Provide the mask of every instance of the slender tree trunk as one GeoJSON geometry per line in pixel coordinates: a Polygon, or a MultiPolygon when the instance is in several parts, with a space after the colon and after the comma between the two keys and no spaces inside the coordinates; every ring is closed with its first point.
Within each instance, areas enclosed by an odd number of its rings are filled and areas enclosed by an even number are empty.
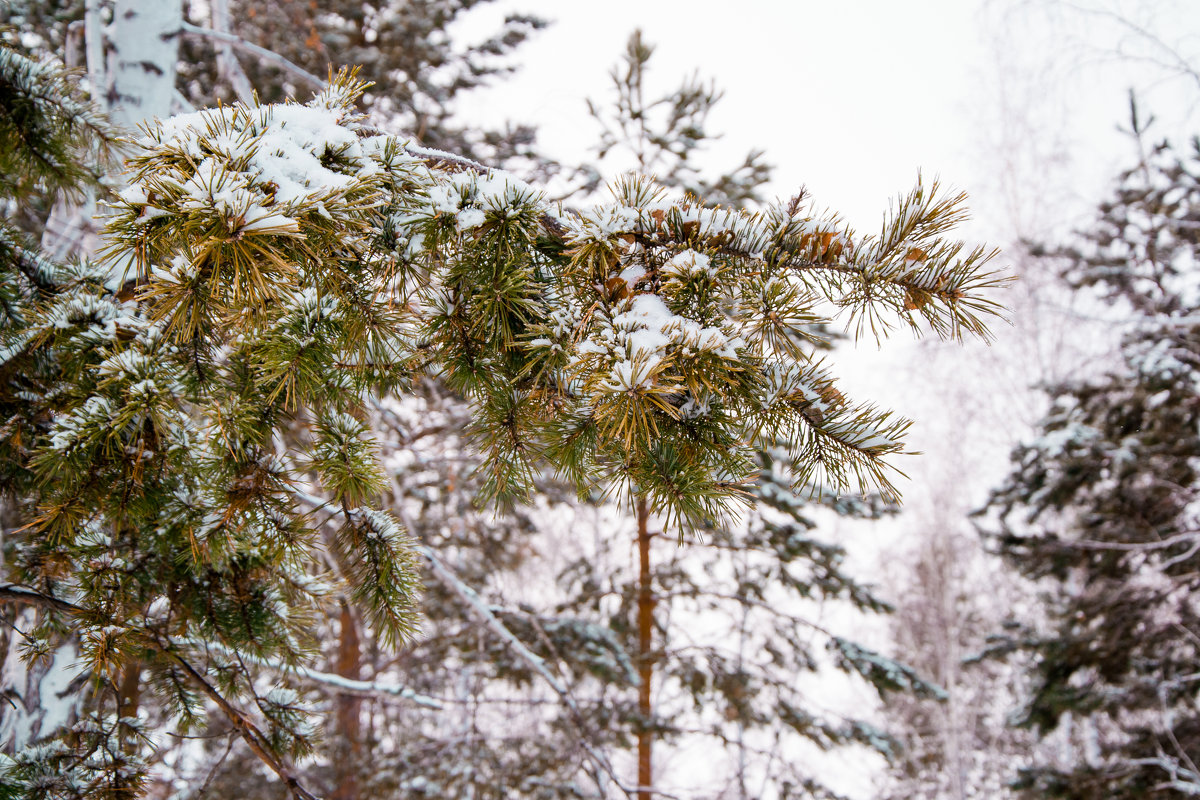
{"type": "MultiPolygon", "coordinates": [[[[361,725],[361,699],[351,695],[340,695],[335,702],[337,740],[334,744],[335,761],[334,766],[335,787],[329,800],[358,800],[360,794],[359,777],[362,744],[361,725]]],[[[357,681],[361,676],[361,644],[355,619],[349,604],[343,599],[340,612],[338,653],[335,666],[336,674],[357,681]]]]}
{"type": "MultiPolygon", "coordinates": [[[[142,661],[132,660],[121,669],[116,689],[117,695],[118,739],[121,748],[126,756],[135,758],[140,744],[134,728],[123,725],[121,719],[137,719],[140,706],[141,692],[142,661]]],[[[126,782],[124,774],[118,776],[117,791],[122,794],[126,793],[133,794],[134,785],[126,782]]]]}
{"type": "Polygon", "coordinates": [[[651,800],[653,792],[652,749],[654,735],[651,728],[653,713],[651,690],[654,663],[653,640],[654,600],[650,559],[649,509],[645,498],[639,498],[636,507],[638,533],[639,575],[637,610],[638,644],[638,669],[640,681],[638,702],[641,724],[637,737],[638,747],[638,800],[651,800]]]}
{"type": "Polygon", "coordinates": [[[140,705],[140,688],[141,662],[133,661],[126,665],[122,672],[118,688],[119,716],[130,717],[136,716],[140,705]]]}
{"type": "MultiPolygon", "coordinates": [[[[104,100],[111,120],[132,132],[144,121],[169,116],[175,89],[178,55],[178,38],[183,22],[182,0],[115,0],[112,25],[106,29],[100,24],[100,0],[87,0],[85,7],[85,48],[89,79],[95,92],[104,100]],[[111,60],[105,64],[105,34],[112,49],[111,60]]],[[[74,252],[93,254],[99,247],[99,227],[95,220],[96,198],[89,194],[81,205],[61,201],[55,204],[42,236],[42,249],[54,260],[63,260],[74,252]]]]}
{"type": "MultiPolygon", "coordinates": [[[[137,718],[140,703],[142,662],[134,660],[125,665],[121,673],[117,691],[118,716],[122,718],[137,718]]],[[[132,754],[136,752],[137,742],[130,737],[121,742],[127,753],[132,754]]]]}
{"type": "MultiPolygon", "coordinates": [[[[739,711],[737,715],[737,772],[738,800],[749,800],[747,789],[747,749],[745,741],[746,725],[744,717],[739,711]]],[[[738,627],[738,644],[736,660],[736,670],[740,680],[743,674],[750,609],[749,603],[745,602],[744,592],[739,589],[738,598],[741,603],[741,614],[738,627]]],[[[738,551],[735,558],[735,576],[739,586],[743,585],[746,558],[745,551],[738,551]]]]}
{"type": "MultiPolygon", "coordinates": [[[[227,41],[216,43],[217,55],[218,75],[230,84],[239,100],[248,103],[253,99],[253,91],[251,85],[239,62],[231,44],[227,41]]],[[[211,14],[212,28],[219,33],[232,34],[229,6],[229,0],[211,0],[211,14]]]]}
{"type": "Polygon", "coordinates": [[[83,688],[85,680],[79,665],[80,660],[77,642],[72,639],[57,647],[48,658],[25,662],[21,658],[21,637],[16,631],[32,628],[37,624],[37,610],[30,608],[19,610],[8,608],[0,616],[0,752],[10,754],[58,731],[59,727],[74,721],[87,693],[83,688]]]}

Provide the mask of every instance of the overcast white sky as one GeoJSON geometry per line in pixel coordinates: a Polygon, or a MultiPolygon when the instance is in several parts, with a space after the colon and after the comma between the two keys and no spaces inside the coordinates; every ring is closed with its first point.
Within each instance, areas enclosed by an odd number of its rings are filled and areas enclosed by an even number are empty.
{"type": "MultiPolygon", "coordinates": [[[[537,125],[543,149],[568,163],[583,162],[598,133],[583,100],[611,97],[609,75],[634,27],[658,47],[650,71],[651,84],[664,91],[692,72],[715,79],[725,94],[708,127],[724,137],[709,161],[715,169],[733,167],[750,148],[762,148],[777,169],[769,194],[786,197],[805,184],[818,204],[838,211],[856,228],[874,230],[890,199],[910,188],[918,172],[970,193],[975,220],[965,234],[1001,247],[1023,236],[1046,239],[1085,224],[1118,169],[1129,166],[1134,150],[1116,128],[1128,122],[1128,90],[1137,89],[1144,112],[1160,119],[1150,132],[1179,141],[1200,131],[1200,78],[1174,78],[1176,53],[1200,69],[1200,0],[825,0],[588,0],[501,0],[471,23],[484,33],[509,10],[530,11],[556,21],[516,55],[522,71],[474,100],[468,114],[491,124],[508,119],[537,125]]],[[[1035,421],[1037,406],[1024,387],[1038,376],[1038,364],[1017,364],[1023,349],[1003,342],[989,363],[974,350],[945,350],[934,364],[929,351],[908,346],[839,352],[837,370],[851,396],[896,409],[917,420],[910,445],[927,453],[899,465],[916,480],[902,489],[912,513],[866,537],[856,528],[845,541],[867,575],[894,556],[902,540],[919,538],[921,529],[947,521],[958,526],[1006,470],[1006,449],[1035,421]],[[991,404],[995,421],[966,431],[963,420],[983,405],[991,404]],[[990,424],[997,432],[988,443],[979,432],[990,424]]],[[[843,762],[821,756],[852,796],[871,796],[871,765],[843,762]]],[[[1022,337],[1022,329],[1001,327],[1002,336],[1022,337]]]]}
{"type": "MultiPolygon", "coordinates": [[[[844,0],[835,3],[804,0],[621,0],[570,2],[562,0],[502,0],[475,16],[482,30],[508,10],[530,11],[555,22],[517,53],[523,69],[499,88],[481,94],[470,113],[484,119],[506,118],[538,124],[542,143],[553,155],[579,159],[598,131],[585,112],[584,99],[609,97],[609,75],[634,27],[657,46],[650,79],[665,90],[693,71],[716,80],[725,93],[709,128],[725,136],[712,155],[713,167],[733,166],[749,148],[763,148],[777,172],[771,191],[785,196],[804,183],[819,203],[840,211],[856,226],[875,226],[889,198],[912,185],[918,170],[978,195],[1000,194],[1001,158],[1013,159],[1031,174],[1012,177],[1044,183],[1047,171],[1083,164],[1092,184],[1053,190],[1092,195],[1121,161],[1114,126],[1127,118],[1126,89],[1136,85],[1161,118],[1182,116],[1181,97],[1200,98],[1200,87],[1183,81],[1162,81],[1164,70],[1109,58],[1118,46],[1145,57],[1168,58],[1153,43],[1105,17],[1113,11],[1195,59],[1200,55],[1200,1],[1049,0],[844,0]],[[1038,166],[1012,152],[1021,148],[1057,158],[1057,164],[1038,166]]],[[[993,217],[1005,213],[1002,197],[979,197],[979,207],[993,217]]],[[[992,235],[1013,223],[997,221],[984,227],[992,235]]],[[[1089,181],[1070,173],[1062,180],[1076,184],[1089,181]]]]}

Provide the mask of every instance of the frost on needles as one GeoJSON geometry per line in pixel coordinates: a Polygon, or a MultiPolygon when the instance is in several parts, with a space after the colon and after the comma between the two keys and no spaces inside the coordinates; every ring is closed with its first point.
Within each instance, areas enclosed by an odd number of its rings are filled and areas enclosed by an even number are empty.
{"type": "Polygon", "coordinates": [[[535,187],[469,162],[405,147],[404,140],[365,129],[351,107],[362,86],[346,75],[308,105],[234,106],[169,119],[140,142],[131,185],[121,196],[109,225],[109,263],[126,266],[126,288],[172,348],[189,353],[193,380],[247,359],[255,374],[253,391],[288,413],[327,403],[341,405],[357,391],[397,387],[417,371],[435,371],[479,405],[478,429],[496,495],[523,492],[546,459],[587,487],[597,484],[652,498],[652,506],[693,523],[725,511],[753,474],[756,444],[781,439],[797,442],[794,463],[806,465],[801,478],[841,489],[873,484],[890,491],[883,458],[901,450],[906,421],[847,401],[803,348],[834,314],[879,334],[895,322],[917,326],[922,319],[943,337],[985,333],[982,320],[997,309],[982,293],[1004,280],[982,268],[989,254],[941,238],[962,216],[961,197],[945,199],[923,184],[899,202],[878,236],[858,238],[834,219],[814,217],[803,197],[756,215],[673,199],[646,177],[630,177],[613,186],[613,202],[567,216],[549,207],[535,187]]]}
{"type": "MultiPolygon", "coordinates": [[[[14,485],[28,521],[15,548],[17,584],[3,587],[3,600],[46,610],[32,636],[36,653],[68,627],[78,634],[87,667],[117,685],[124,669],[143,670],[184,732],[217,708],[296,797],[309,797],[290,764],[313,748],[309,710],[285,684],[313,656],[309,620],[344,586],[385,641],[395,645],[417,625],[417,554],[398,521],[377,505],[387,481],[369,427],[368,400],[435,374],[471,402],[488,500],[520,497],[547,467],[569,477],[584,494],[596,488],[638,501],[685,527],[729,514],[749,499],[761,449],[787,443],[796,489],[879,489],[892,494],[886,458],[902,452],[907,421],[845,397],[808,347],[834,318],[879,337],[898,324],[949,338],[986,335],[985,322],[999,310],[988,293],[1006,280],[985,267],[991,254],[944,237],[963,216],[962,201],[922,184],[898,201],[876,236],[859,236],[800,197],[758,213],[713,208],[671,195],[649,178],[633,175],[614,184],[610,202],[571,214],[549,205],[536,187],[452,154],[423,150],[367,126],[354,107],[365,85],[345,71],[308,104],[230,105],[152,125],[132,146],[128,187],[113,200],[102,261],[49,271],[48,285],[24,290],[1,342],[9,376],[38,368],[20,422],[0,431],[7,459],[33,469],[34,483],[14,485]],[[284,684],[263,689],[263,664],[284,684]]],[[[76,733],[116,754],[111,763],[57,753],[61,779],[105,783],[116,794],[136,788],[145,770],[136,756],[149,742],[122,711],[120,694],[76,733]]]]}

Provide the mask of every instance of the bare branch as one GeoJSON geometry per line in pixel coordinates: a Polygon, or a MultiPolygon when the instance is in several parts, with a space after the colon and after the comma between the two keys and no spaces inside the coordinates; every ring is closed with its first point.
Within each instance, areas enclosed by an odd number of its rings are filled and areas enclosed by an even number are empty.
{"type": "Polygon", "coordinates": [[[176,663],[200,689],[203,693],[219,707],[257,757],[279,776],[293,796],[299,800],[320,800],[303,787],[288,765],[273,753],[265,735],[235,707],[214,687],[210,684],[200,672],[178,653],[169,646],[155,640],[153,644],[160,653],[176,663]]]}
{"type": "Polygon", "coordinates": [[[232,34],[201,27],[184,21],[179,30],[184,34],[217,40],[254,55],[263,61],[273,65],[319,89],[325,88],[327,82],[276,53],[232,34]]]}
{"type": "MultiPolygon", "coordinates": [[[[221,76],[228,80],[240,100],[245,103],[252,103],[254,94],[250,81],[233,52],[232,45],[227,41],[221,41],[218,47],[218,71],[221,76]]],[[[231,36],[230,26],[229,0],[212,0],[211,15],[214,32],[231,36]]]]}
{"type": "MultiPolygon", "coordinates": [[[[258,758],[279,776],[296,800],[319,800],[316,796],[306,790],[287,764],[273,753],[265,735],[252,723],[215,688],[205,678],[200,672],[174,649],[171,641],[162,639],[158,633],[143,627],[141,642],[149,648],[177,664],[188,676],[195,685],[219,707],[258,758]]],[[[37,606],[52,609],[78,617],[87,617],[89,613],[87,609],[44,593],[14,584],[0,584],[0,602],[10,602],[37,606]]]]}
{"type": "Polygon", "coordinates": [[[258,666],[301,679],[337,693],[357,695],[386,702],[407,701],[432,709],[440,710],[444,707],[441,700],[418,693],[404,685],[374,681],[358,680],[297,665],[283,665],[265,658],[244,654],[237,654],[230,648],[211,642],[191,642],[196,646],[238,656],[258,666]]]}
{"type": "MultiPolygon", "coordinates": [[[[1173,70],[1178,74],[1189,78],[1200,87],[1200,70],[1181,54],[1178,49],[1168,44],[1159,36],[1141,25],[1134,22],[1126,16],[1108,9],[1087,7],[1076,3],[1066,3],[1067,6],[1082,14],[1100,17],[1114,22],[1162,53],[1164,58],[1150,58],[1151,62],[1165,69],[1173,70]]],[[[1118,50],[1118,54],[1127,59],[1134,57],[1118,50]]]]}
{"type": "Polygon", "coordinates": [[[87,614],[86,609],[68,602],[23,586],[12,584],[0,584],[0,602],[8,602],[41,607],[59,611],[75,616],[83,616],[87,614]]]}

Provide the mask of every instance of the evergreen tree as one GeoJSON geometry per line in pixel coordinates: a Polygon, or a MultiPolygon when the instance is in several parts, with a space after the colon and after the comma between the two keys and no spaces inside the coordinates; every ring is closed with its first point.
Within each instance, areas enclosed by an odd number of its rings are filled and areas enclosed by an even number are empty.
{"type": "MultiPolygon", "coordinates": [[[[466,413],[442,391],[424,394],[417,414],[397,408],[382,416],[396,421],[381,438],[396,443],[397,493],[416,532],[450,563],[463,583],[477,590],[497,619],[486,622],[476,608],[436,581],[431,590],[427,636],[408,650],[401,670],[368,660],[363,668],[432,696],[457,698],[452,708],[400,707],[376,696],[367,725],[374,726],[371,767],[362,776],[400,775],[400,786],[413,793],[489,795],[515,791],[549,797],[576,797],[581,775],[592,773],[585,785],[612,783],[605,771],[628,750],[640,757],[698,747],[721,751],[704,776],[663,768],[636,784],[678,794],[719,780],[726,794],[824,792],[801,753],[805,741],[824,749],[853,742],[888,752],[891,742],[860,719],[841,719],[796,687],[798,674],[838,667],[863,675],[876,689],[933,692],[908,670],[813,623],[827,600],[873,611],[884,606],[843,571],[843,549],[812,529],[830,517],[821,504],[842,515],[874,515],[889,507],[877,497],[864,501],[791,488],[786,446],[757,456],[772,465],[753,490],[761,508],[745,526],[742,521],[703,530],[706,546],[678,547],[678,530],[655,531],[648,510],[640,516],[607,501],[593,510],[565,505],[557,484],[541,474],[536,506],[516,505],[508,524],[489,523],[468,510],[479,483],[460,474],[471,452],[458,438],[466,413]],[[494,626],[495,621],[553,670],[551,680],[541,675],[494,626]],[[626,559],[631,543],[639,552],[632,569],[626,559]],[[696,629],[717,631],[700,644],[696,629]],[[569,536],[553,528],[568,520],[569,536]]],[[[672,163],[654,152],[665,138],[643,143],[637,162],[672,163]]],[[[812,341],[835,338],[828,328],[813,322],[808,329],[812,341]]],[[[650,115],[635,104],[623,112],[636,119],[650,115]]],[[[234,766],[225,786],[241,785],[234,766]]]]}
{"type": "MultiPolygon", "coordinates": [[[[85,191],[98,189],[103,171],[112,163],[113,131],[90,99],[80,91],[60,65],[35,59],[0,42],[0,185],[0,292],[4,309],[0,319],[0,335],[6,342],[29,325],[36,306],[52,297],[62,277],[62,268],[40,254],[35,240],[19,225],[27,206],[49,207],[57,198],[79,198],[85,191]]],[[[27,467],[31,442],[45,430],[44,406],[35,401],[62,376],[57,363],[37,353],[5,350],[0,406],[7,434],[0,455],[0,526],[0,570],[5,570],[5,547],[13,531],[28,520],[13,499],[26,495],[37,485],[27,467]]],[[[5,706],[0,716],[0,741],[22,744],[52,733],[62,719],[58,712],[70,703],[54,697],[54,687],[62,688],[74,651],[25,666],[16,661],[17,630],[31,626],[33,617],[6,606],[1,613],[0,650],[6,656],[0,667],[0,688],[5,706]]]]}
{"type": "Polygon", "coordinates": [[[644,175],[652,175],[665,186],[682,190],[710,204],[742,208],[763,200],[759,190],[770,179],[771,167],[762,160],[764,153],[752,150],[737,168],[712,179],[706,177],[696,159],[713,137],[706,129],[708,116],[723,94],[712,82],[704,82],[696,75],[689,77],[674,91],[657,98],[647,98],[646,78],[654,47],[644,42],[640,31],[635,31],[629,40],[620,65],[610,73],[616,101],[607,106],[588,100],[588,110],[601,127],[600,141],[594,151],[600,164],[581,167],[584,191],[593,191],[604,182],[605,162],[624,156],[634,163],[621,166],[644,175]]]}
{"type": "MultiPolygon", "coordinates": [[[[320,90],[330,70],[344,64],[360,64],[373,78],[374,85],[362,101],[377,120],[388,120],[389,128],[407,131],[420,144],[497,164],[523,158],[531,168],[546,166],[533,150],[533,130],[520,124],[493,131],[463,125],[454,118],[462,96],[512,72],[511,54],[546,22],[528,14],[510,13],[498,29],[481,42],[463,43],[450,34],[455,24],[491,0],[324,0],[320,3],[281,2],[277,0],[216,0],[202,3],[186,0],[177,24],[181,34],[168,40],[178,47],[179,60],[176,83],[180,97],[198,108],[239,99],[249,101],[252,92],[267,103],[320,90]]],[[[38,40],[46,52],[83,55],[83,25],[89,4],[83,0],[10,0],[0,11],[0,21],[38,40]]],[[[124,10],[115,8],[126,0],[99,0],[95,11],[110,36],[95,47],[118,52],[123,45],[114,26],[124,10]]],[[[140,64],[146,58],[140,49],[136,58],[113,58],[114,63],[140,64]]]]}
{"type": "MultiPolygon", "coordinates": [[[[1195,390],[1200,349],[1196,289],[1200,266],[1200,140],[1184,156],[1163,143],[1144,152],[1137,166],[1122,174],[1115,192],[1077,245],[1048,255],[1060,260],[1066,281],[1133,315],[1121,339],[1121,363],[1100,375],[1049,386],[1051,409],[1040,426],[1041,436],[1015,450],[1013,474],[990,498],[997,545],[1006,557],[1045,592],[1048,620],[1023,620],[1025,627],[996,645],[999,650],[1018,649],[1033,655],[1033,690],[1023,720],[1043,737],[1055,732],[1077,745],[1023,773],[1018,787],[1029,797],[1104,798],[1184,797],[1200,792],[1200,718],[1194,705],[1200,622],[1197,613],[1196,457],[1200,448],[1195,390]]],[[[1143,142],[1135,107],[1132,128],[1143,142]]]]}
{"type": "Polygon", "coordinates": [[[59,372],[40,392],[21,388],[34,429],[6,428],[4,442],[34,479],[18,496],[25,527],[7,543],[11,567],[5,601],[37,605],[47,613],[21,634],[30,657],[49,652],[65,629],[77,635],[91,679],[89,710],[54,746],[22,750],[4,780],[34,796],[122,796],[136,792],[144,778],[140,700],[144,687],[153,688],[181,733],[198,724],[208,702],[220,709],[254,752],[302,797],[288,761],[312,746],[297,694],[282,684],[266,692],[253,684],[253,664],[264,661],[295,665],[309,650],[305,621],[330,590],[308,571],[316,541],[306,515],[288,493],[299,481],[316,480],[342,512],[343,524],[326,545],[340,555],[341,576],[382,636],[398,642],[414,625],[415,576],[404,535],[391,517],[363,505],[381,481],[366,429],[353,415],[360,391],[394,383],[380,363],[402,334],[399,313],[379,290],[392,265],[379,251],[381,221],[410,190],[399,145],[383,137],[361,138],[350,104],[361,88],[345,76],[307,107],[229,108],[160,129],[133,163],[133,185],[117,203],[108,262],[65,269],[4,340],[15,382],[25,379],[20,359],[50,360],[59,372]]]}
{"type": "MultiPolygon", "coordinates": [[[[828,679],[831,666],[856,673],[882,694],[901,688],[925,696],[939,694],[906,668],[814,624],[819,605],[832,600],[859,611],[878,612],[888,607],[844,571],[844,549],[818,530],[837,516],[873,518],[895,509],[878,496],[847,499],[811,488],[799,492],[779,477],[790,473],[786,439],[757,454],[762,469],[754,487],[755,507],[748,519],[716,525],[703,533],[710,546],[666,549],[655,544],[667,531],[651,531],[649,508],[642,504],[624,527],[636,532],[638,570],[623,569],[593,555],[579,559],[570,578],[581,583],[563,605],[586,608],[593,603],[586,585],[601,585],[623,598],[621,614],[611,614],[609,622],[639,667],[638,705],[627,721],[636,732],[639,787],[671,786],[672,775],[655,773],[653,753],[658,742],[684,747],[708,736],[727,754],[713,773],[726,781],[728,794],[746,798],[753,784],[783,797],[800,790],[817,794],[829,792],[796,755],[803,741],[822,749],[855,742],[892,756],[892,742],[861,719],[842,719],[797,689],[796,677],[814,671],[828,679]],[[702,644],[695,638],[697,626],[721,631],[702,644]],[[834,659],[823,658],[813,644],[823,640],[834,659]],[[702,711],[723,707],[723,719],[702,711]]],[[[697,165],[696,156],[710,139],[705,122],[722,93],[693,76],[674,92],[656,99],[646,99],[652,49],[636,31],[630,39],[620,67],[612,73],[617,98],[609,110],[588,104],[604,131],[596,155],[607,165],[621,155],[637,173],[654,172],[662,184],[736,208],[761,201],[760,190],[771,174],[758,151],[751,152],[739,168],[712,180],[697,165]]],[[[804,339],[792,343],[813,360],[842,337],[818,320],[809,320],[804,339]]],[[[608,548],[621,549],[620,531],[608,548]]]]}
{"type": "MultiPolygon", "coordinates": [[[[903,421],[844,399],[825,368],[798,346],[833,308],[879,333],[896,321],[950,336],[981,333],[994,305],[983,293],[1000,280],[981,268],[988,255],[943,237],[961,215],[961,203],[920,185],[893,210],[879,236],[858,237],[832,220],[813,216],[802,199],[754,215],[671,199],[647,178],[617,183],[612,202],[566,217],[555,214],[529,185],[455,156],[406,150],[401,141],[366,128],[354,107],[364,85],[344,72],[308,105],[232,105],[164,121],[136,144],[129,186],[113,204],[104,259],[63,270],[3,337],[14,382],[32,381],[28,362],[52,364],[51,377],[19,391],[33,426],[7,426],[0,441],[33,479],[12,491],[24,527],[5,544],[9,576],[0,599],[39,610],[36,626],[19,630],[30,656],[48,652],[66,630],[78,635],[88,675],[85,713],[51,743],[21,750],[2,768],[5,791],[37,797],[129,796],[144,783],[151,728],[186,734],[215,712],[296,798],[312,797],[293,764],[312,749],[311,709],[303,687],[330,679],[311,668],[311,619],[348,594],[380,646],[391,648],[414,628],[416,558],[561,697],[568,691],[546,665],[426,547],[414,547],[394,517],[376,508],[388,482],[367,424],[371,397],[408,389],[417,375],[436,374],[469,402],[484,495],[503,501],[527,495],[546,464],[587,493],[597,488],[644,507],[681,529],[705,527],[744,503],[762,445],[783,443],[790,490],[872,484],[890,492],[885,458],[902,450],[903,421]],[[157,694],[153,717],[141,698],[157,694]]],[[[616,778],[601,756],[594,771],[616,778]]]]}

